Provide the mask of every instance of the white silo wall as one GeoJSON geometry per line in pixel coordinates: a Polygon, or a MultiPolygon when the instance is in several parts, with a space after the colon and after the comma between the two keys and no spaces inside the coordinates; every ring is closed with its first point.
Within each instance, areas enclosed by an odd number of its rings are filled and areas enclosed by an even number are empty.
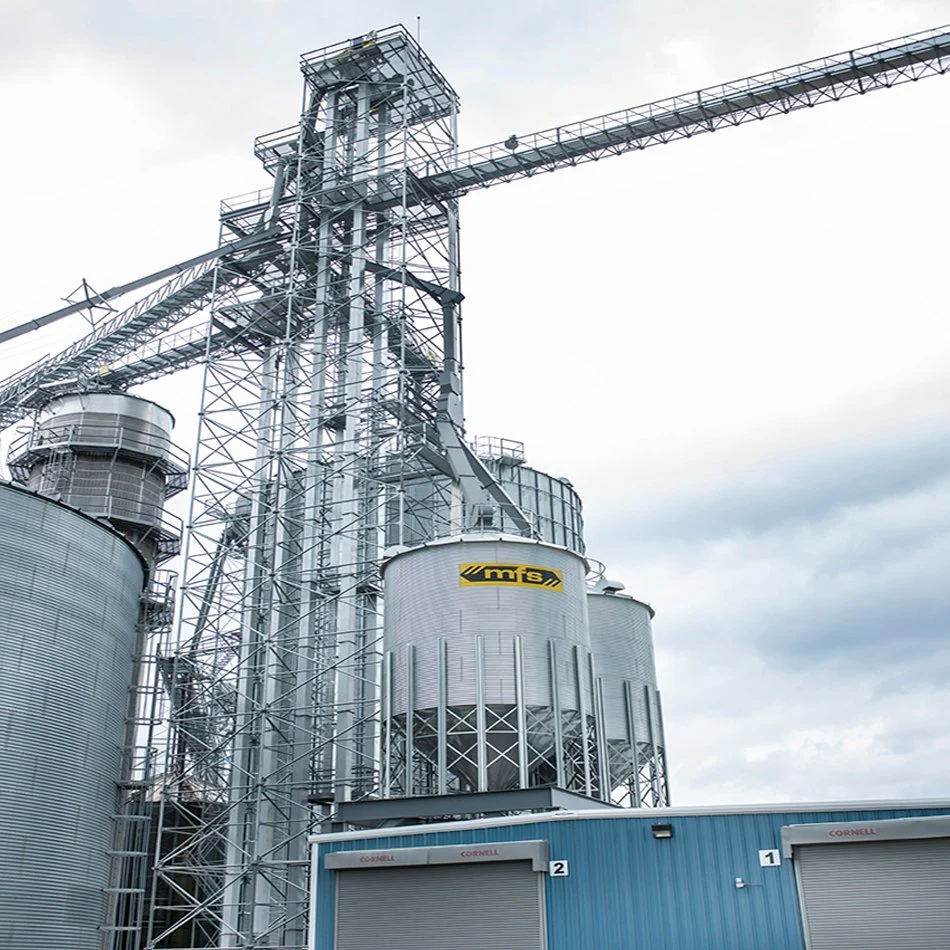
{"type": "Polygon", "coordinates": [[[625,594],[606,594],[590,592],[587,598],[591,647],[596,674],[604,684],[604,722],[607,737],[611,739],[626,738],[627,723],[623,695],[623,682],[629,682],[635,687],[634,723],[638,739],[646,742],[649,724],[644,701],[644,685],[656,690],[657,682],[652,626],[652,611],[648,606],[625,594]]]}
{"type": "MultiPolygon", "coordinates": [[[[469,535],[423,545],[394,555],[384,566],[385,597],[384,638],[387,670],[384,721],[388,715],[402,728],[418,713],[427,738],[409,740],[438,759],[438,742],[449,745],[442,762],[475,756],[478,740],[464,724],[452,733],[453,716],[473,723],[474,709],[485,718],[485,759],[494,764],[479,776],[479,785],[495,788],[542,782],[545,767],[518,770],[518,761],[547,756],[560,761],[560,781],[589,792],[596,778],[595,752],[586,734],[594,715],[586,598],[586,560],[565,548],[509,536],[469,535]],[[440,708],[442,719],[451,723],[440,741],[425,731],[436,727],[440,708]]],[[[477,769],[463,762],[455,772],[471,784],[477,769]]]]}
{"type": "Polygon", "coordinates": [[[566,550],[515,538],[500,540],[474,540],[466,538],[428,544],[394,557],[385,567],[384,641],[386,650],[393,650],[397,673],[393,685],[393,701],[397,709],[405,709],[405,645],[412,644],[417,649],[416,706],[422,708],[438,705],[437,642],[442,637],[448,642],[448,703],[462,705],[476,702],[475,654],[477,637],[483,637],[485,664],[485,701],[491,703],[515,703],[515,682],[513,673],[514,637],[521,635],[525,660],[525,703],[542,706],[550,704],[549,640],[558,644],[559,676],[565,708],[577,709],[577,693],[571,658],[571,647],[589,650],[585,594],[586,561],[566,550]],[[492,565],[530,565],[560,571],[564,579],[561,590],[516,585],[461,585],[460,565],[482,563],[492,565]]]}
{"type": "Polygon", "coordinates": [[[662,720],[657,682],[653,636],[651,623],[653,612],[649,606],[627,595],[589,592],[587,596],[591,648],[598,688],[604,738],[608,747],[610,781],[613,786],[636,785],[638,768],[645,771],[652,789],[649,793],[650,803],[663,804],[653,798],[665,796],[665,751],[663,747],[662,720]],[[632,752],[636,744],[637,756],[632,752]]]}
{"type": "Polygon", "coordinates": [[[168,411],[150,401],[120,393],[69,393],[52,400],[39,414],[33,430],[22,435],[10,448],[10,469],[14,480],[45,496],[54,498],[91,516],[104,518],[131,540],[151,565],[177,554],[180,548],[180,525],[163,510],[163,502],[187,485],[188,457],[170,441],[174,420],[168,411]]]}

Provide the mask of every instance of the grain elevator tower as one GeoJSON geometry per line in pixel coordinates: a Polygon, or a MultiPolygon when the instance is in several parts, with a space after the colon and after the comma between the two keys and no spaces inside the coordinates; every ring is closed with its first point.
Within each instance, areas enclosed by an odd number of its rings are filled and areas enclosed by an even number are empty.
{"type": "MultiPolygon", "coordinates": [[[[588,622],[580,502],[570,484],[527,468],[518,443],[466,440],[462,408],[457,197],[433,192],[426,182],[457,168],[457,95],[404,28],[391,28],[303,56],[304,104],[299,125],[259,138],[255,152],[273,178],[273,189],[222,202],[222,245],[266,229],[273,241],[217,267],[190,517],[172,723],[177,739],[163,806],[165,828],[156,869],[161,891],[219,907],[222,946],[267,939],[279,947],[303,943],[304,833],[343,802],[365,798],[557,784],[608,801],[612,793],[588,622]],[[539,566],[557,579],[554,586],[479,582],[470,565],[511,563],[523,582],[539,566]],[[196,865],[178,831],[198,809],[202,852],[219,856],[208,867],[196,865]]],[[[189,901],[180,897],[167,915],[189,917],[189,901]]]]}

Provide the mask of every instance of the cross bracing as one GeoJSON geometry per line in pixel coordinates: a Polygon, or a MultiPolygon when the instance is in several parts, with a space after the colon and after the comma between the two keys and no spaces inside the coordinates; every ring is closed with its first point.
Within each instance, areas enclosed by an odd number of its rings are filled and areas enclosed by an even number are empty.
{"type": "MultiPolygon", "coordinates": [[[[172,717],[176,734],[192,737],[178,747],[164,811],[172,818],[197,797],[216,808],[194,833],[217,839],[216,860],[200,867],[181,843],[180,820],[158,855],[155,919],[149,945],[162,947],[171,927],[181,931],[211,914],[222,946],[299,947],[304,941],[305,837],[319,816],[313,798],[341,801],[373,794],[378,786],[378,661],[380,634],[379,554],[401,480],[413,471],[426,431],[433,431],[441,399],[458,395],[456,383],[443,379],[457,364],[454,326],[458,319],[457,227],[453,203],[433,202],[378,211],[324,186],[371,180],[383,160],[433,150],[449,157],[455,150],[455,95],[430,77],[419,50],[400,29],[359,47],[306,57],[303,118],[294,145],[282,146],[271,164],[276,184],[269,208],[284,240],[265,286],[235,279],[220,279],[211,310],[212,333],[230,329],[232,350],[206,362],[182,603],[181,642],[187,644],[187,667],[171,671],[183,688],[172,717]],[[202,696],[219,692],[220,670],[234,690],[232,708],[202,696]]],[[[222,215],[222,236],[249,233],[260,222],[261,210],[231,202],[222,215]]],[[[217,269],[227,276],[230,260],[217,269]]]]}

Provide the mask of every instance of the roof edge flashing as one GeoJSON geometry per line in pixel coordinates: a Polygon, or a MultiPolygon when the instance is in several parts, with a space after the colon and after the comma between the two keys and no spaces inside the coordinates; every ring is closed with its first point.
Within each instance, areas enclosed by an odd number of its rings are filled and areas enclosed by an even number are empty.
{"type": "Polygon", "coordinates": [[[890,819],[790,825],[781,829],[783,856],[792,859],[794,846],[820,844],[857,844],[870,841],[895,841],[950,837],[950,816],[916,816],[890,819]]]}
{"type": "MultiPolygon", "coordinates": [[[[588,820],[639,820],[652,821],[668,818],[723,815],[837,813],[837,812],[915,810],[950,810],[950,799],[894,800],[804,803],[788,803],[624,809],[620,808],[608,808],[579,811],[561,811],[433,823],[421,827],[417,825],[342,832],[332,832],[311,835],[308,840],[317,845],[333,841],[365,839],[448,832],[465,829],[494,827],[545,822],[588,820]]],[[[886,819],[896,821],[919,820],[915,819],[886,819]]]]}

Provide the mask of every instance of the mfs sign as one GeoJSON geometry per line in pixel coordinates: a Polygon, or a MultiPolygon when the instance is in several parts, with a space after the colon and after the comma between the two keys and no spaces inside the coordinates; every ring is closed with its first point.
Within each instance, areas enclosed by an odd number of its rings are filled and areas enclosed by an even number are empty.
{"type": "Polygon", "coordinates": [[[518,564],[478,563],[480,564],[461,564],[459,568],[460,587],[485,586],[524,586],[559,592],[563,592],[563,576],[561,571],[541,566],[518,564]]]}

